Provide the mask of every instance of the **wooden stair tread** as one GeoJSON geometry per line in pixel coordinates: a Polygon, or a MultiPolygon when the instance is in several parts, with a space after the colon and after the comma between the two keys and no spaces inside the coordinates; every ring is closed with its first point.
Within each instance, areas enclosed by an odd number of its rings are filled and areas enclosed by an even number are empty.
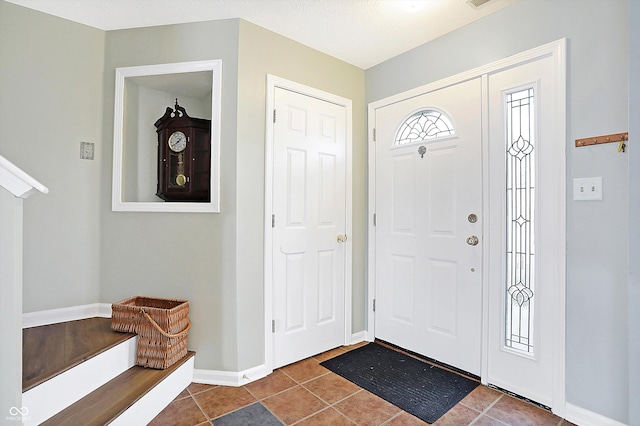
{"type": "Polygon", "coordinates": [[[24,392],[93,357],[135,336],[134,334],[111,331],[111,319],[97,317],[23,329],[23,365],[22,384],[24,392]]]}
{"type": "Polygon", "coordinates": [[[164,370],[151,369],[135,366],[131,368],[49,419],[41,425],[64,425],[75,426],[79,425],[98,426],[108,424],[121,414],[188,360],[196,354],[190,350],[187,355],[170,367],[164,370]]]}

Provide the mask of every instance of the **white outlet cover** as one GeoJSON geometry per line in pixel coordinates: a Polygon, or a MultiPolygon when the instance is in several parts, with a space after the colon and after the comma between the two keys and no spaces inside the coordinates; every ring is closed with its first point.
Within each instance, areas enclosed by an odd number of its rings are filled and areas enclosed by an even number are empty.
{"type": "Polygon", "coordinates": [[[602,177],[591,177],[589,178],[574,178],[573,183],[573,200],[580,201],[586,201],[603,200],[603,190],[602,177]]]}

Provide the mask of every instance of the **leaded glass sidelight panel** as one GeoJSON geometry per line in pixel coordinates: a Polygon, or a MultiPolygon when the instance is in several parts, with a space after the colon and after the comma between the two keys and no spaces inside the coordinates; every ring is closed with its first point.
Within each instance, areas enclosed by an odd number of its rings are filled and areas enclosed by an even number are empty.
{"type": "Polygon", "coordinates": [[[399,145],[450,136],[455,134],[452,122],[448,116],[440,111],[432,109],[425,109],[411,115],[400,127],[395,140],[395,145],[399,145]]]}
{"type": "Polygon", "coordinates": [[[533,335],[535,292],[535,243],[534,239],[535,219],[535,171],[536,165],[534,107],[534,91],[532,87],[507,94],[505,99],[506,109],[506,241],[505,346],[529,354],[534,354],[533,335]]]}

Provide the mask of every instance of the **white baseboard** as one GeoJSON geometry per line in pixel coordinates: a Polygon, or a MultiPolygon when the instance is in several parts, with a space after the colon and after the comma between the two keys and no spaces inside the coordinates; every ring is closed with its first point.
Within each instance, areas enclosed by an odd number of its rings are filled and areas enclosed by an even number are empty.
{"type": "Polygon", "coordinates": [[[22,327],[27,328],[45,325],[96,317],[111,318],[111,304],[103,303],[90,304],[35,312],[23,313],[22,320],[22,327]]]}
{"type": "Polygon", "coordinates": [[[350,344],[352,345],[363,342],[368,340],[366,330],[364,330],[359,332],[351,334],[351,340],[350,344]]]}
{"type": "MultiPolygon", "coordinates": [[[[235,372],[216,370],[195,369],[194,372],[193,382],[198,383],[225,386],[233,386],[237,387],[247,384],[265,377],[272,372],[265,364],[239,372],[235,372]]],[[[368,340],[366,331],[362,331],[351,335],[350,346],[368,340]]]]}
{"type": "Polygon", "coordinates": [[[628,426],[625,424],[617,421],[569,403],[566,403],[565,419],[580,426],[628,426]]]}
{"type": "Polygon", "coordinates": [[[197,383],[206,384],[226,386],[241,386],[265,377],[272,372],[263,364],[240,372],[234,372],[215,370],[194,369],[193,382],[197,383]]]}

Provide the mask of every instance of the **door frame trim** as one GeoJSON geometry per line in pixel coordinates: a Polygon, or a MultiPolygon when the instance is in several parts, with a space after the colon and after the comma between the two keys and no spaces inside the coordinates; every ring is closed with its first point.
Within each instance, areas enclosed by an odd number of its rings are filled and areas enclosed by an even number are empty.
{"type": "MultiPolygon", "coordinates": [[[[272,246],[273,236],[272,220],[273,204],[273,173],[274,169],[273,146],[273,113],[275,106],[275,99],[274,92],[277,87],[328,102],[344,107],[346,112],[345,193],[345,232],[347,236],[352,237],[352,148],[353,128],[352,100],[267,73],[266,80],[265,151],[265,190],[264,201],[265,205],[264,220],[264,344],[265,352],[264,357],[267,374],[273,371],[273,335],[271,326],[273,318],[273,250],[272,246]]],[[[348,238],[345,243],[344,294],[344,316],[345,320],[344,345],[351,344],[352,312],[352,238],[348,238]]]]}
{"type": "MultiPolygon", "coordinates": [[[[550,195],[557,203],[559,209],[558,242],[556,249],[557,268],[555,280],[559,285],[554,290],[554,298],[553,315],[556,326],[553,337],[554,351],[552,406],[553,413],[563,417],[566,405],[565,374],[566,340],[565,336],[566,324],[566,144],[567,137],[566,124],[566,39],[564,38],[467,71],[373,102],[368,105],[368,208],[368,245],[367,292],[367,341],[375,340],[375,315],[374,311],[376,258],[376,231],[374,219],[376,201],[375,197],[376,157],[375,125],[376,109],[472,79],[482,77],[482,136],[483,216],[489,218],[488,138],[489,101],[488,96],[488,75],[539,59],[551,56],[556,60],[554,73],[557,93],[557,101],[554,107],[557,112],[553,130],[554,138],[562,144],[557,153],[558,179],[557,191],[550,195]]],[[[488,383],[488,331],[490,250],[487,239],[483,242],[482,307],[481,378],[483,385],[488,383]]],[[[483,225],[483,235],[489,235],[489,220],[484,220],[483,225]]]]}

